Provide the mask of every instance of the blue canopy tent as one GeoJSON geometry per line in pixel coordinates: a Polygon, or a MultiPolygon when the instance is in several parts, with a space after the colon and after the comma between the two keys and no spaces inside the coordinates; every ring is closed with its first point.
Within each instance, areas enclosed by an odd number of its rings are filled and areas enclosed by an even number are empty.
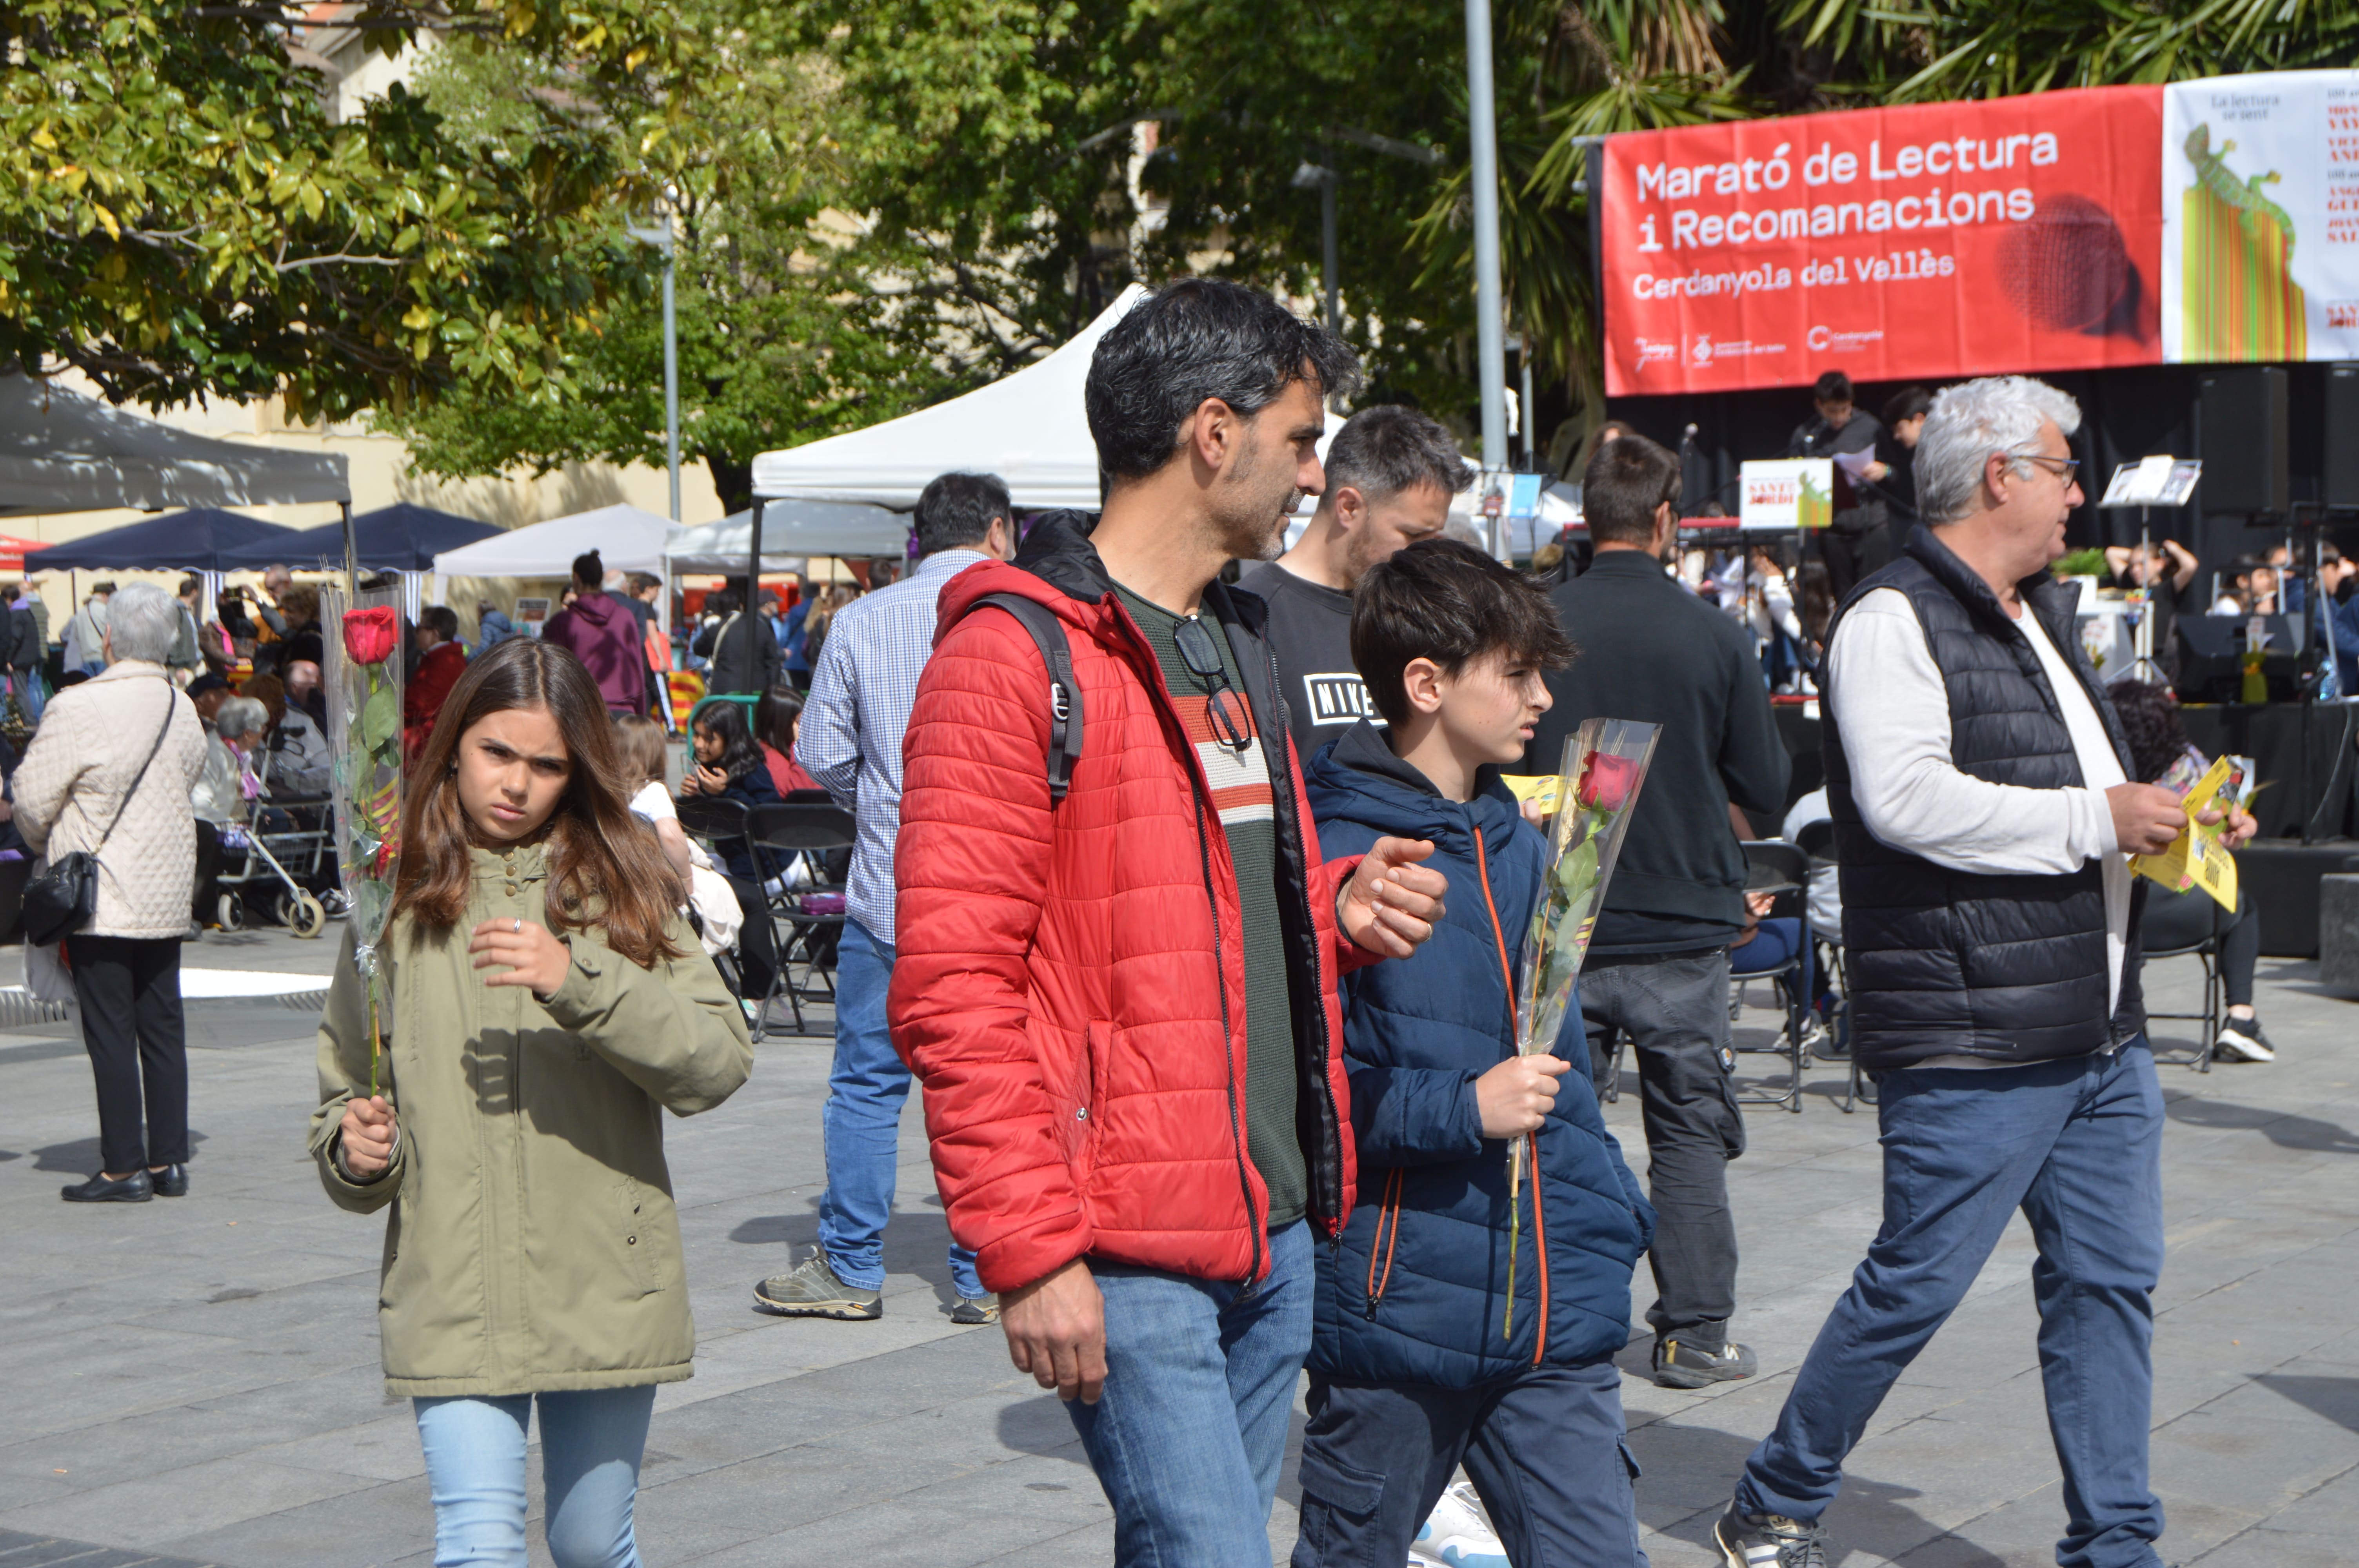
{"type": "MultiPolygon", "coordinates": [[[[496,525],[404,502],[353,516],[352,525],[358,569],[432,572],[434,557],[505,532],[496,525]]],[[[346,563],[344,524],[337,523],[300,530],[278,532],[266,539],[223,552],[223,569],[259,569],[277,564],[299,569],[342,569],[346,563]]]]}
{"type": "Polygon", "coordinates": [[[292,530],[232,512],[209,507],[158,515],[54,546],[41,553],[37,570],[127,570],[179,568],[211,573],[233,569],[223,558],[225,552],[251,544],[290,537],[292,530]]]}

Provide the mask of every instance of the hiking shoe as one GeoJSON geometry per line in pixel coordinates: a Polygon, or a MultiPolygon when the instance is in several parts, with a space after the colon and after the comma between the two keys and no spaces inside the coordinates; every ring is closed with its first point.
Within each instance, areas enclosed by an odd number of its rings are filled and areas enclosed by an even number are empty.
{"type": "Polygon", "coordinates": [[[1510,1568],[1510,1562],[1469,1482],[1460,1481],[1446,1489],[1415,1538],[1408,1561],[1411,1568],[1510,1568]]]}
{"type": "Polygon", "coordinates": [[[1734,1502],[1714,1526],[1713,1540],[1721,1553],[1724,1568],[1826,1568],[1827,1560],[1822,1531],[1820,1525],[1773,1515],[1740,1514],[1734,1502]]]}
{"type": "Polygon", "coordinates": [[[1700,1346],[1676,1337],[1658,1339],[1653,1357],[1653,1377],[1658,1386],[1686,1390],[1699,1389],[1718,1382],[1748,1379],[1757,1371],[1757,1359],[1748,1346],[1732,1343],[1717,1347],[1700,1346]]]}
{"type": "Polygon", "coordinates": [[[995,1295],[987,1294],[977,1297],[959,1296],[950,1314],[951,1322],[960,1325],[979,1325],[997,1323],[1000,1319],[1000,1307],[995,1295]]]}
{"type": "Polygon", "coordinates": [[[2276,1051],[2258,1023],[2257,1017],[2241,1019],[2231,1016],[2224,1019],[2213,1047],[2215,1059],[2264,1063],[2275,1060],[2276,1051]]]}
{"type": "Polygon", "coordinates": [[[756,1309],[781,1316],[811,1316],[842,1320],[874,1320],[882,1316],[881,1290],[858,1288],[844,1283],[833,1271],[821,1249],[813,1248],[810,1256],[788,1272],[765,1280],[754,1289],[756,1309]]]}

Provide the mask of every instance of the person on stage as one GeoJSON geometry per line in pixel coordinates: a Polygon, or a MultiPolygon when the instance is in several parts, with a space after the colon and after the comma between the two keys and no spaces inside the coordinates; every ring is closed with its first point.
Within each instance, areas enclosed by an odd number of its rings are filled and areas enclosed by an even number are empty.
{"type": "MultiPolygon", "coordinates": [[[[1831,525],[1817,539],[1838,600],[1846,598],[1857,580],[1892,560],[1894,548],[1885,498],[1875,483],[1890,473],[1887,465],[1871,460],[1859,484],[1840,469],[1836,487],[1838,500],[1848,488],[1854,503],[1835,510],[1831,525]]],[[[1845,373],[1832,370],[1820,376],[1813,389],[1814,416],[1795,429],[1783,454],[1788,458],[1832,458],[1875,452],[1884,429],[1875,418],[1855,407],[1853,384],[1845,373]]]]}
{"type": "MultiPolygon", "coordinates": [[[[2077,594],[2049,575],[2081,492],[2068,439],[2081,419],[2072,398],[2029,378],[2004,376],[1949,388],[1935,401],[1916,455],[1921,515],[1898,560],[1863,581],[1837,611],[1823,682],[1829,803],[1838,848],[1853,1054],[1879,1076],[1886,1220],[1801,1366],[1772,1433],[1751,1454],[1714,1537],[1726,1568],[1815,1568],[1830,1560],[1820,1521],[1842,1486],[1843,1463],[1887,1392],[1962,1299],[2019,1208],[2039,1253],[2032,1272],[2042,1374],[2068,1522],[2057,1561],[2084,1568],[2156,1568],[2164,1514],[2147,1477],[2154,1301],[2164,1250],[2159,1155],[2164,1116],[2137,981],[2142,905],[2125,855],[2163,850],[2187,824],[2176,794],[2139,782],[2123,728],[2075,632],[2077,594]]],[[[2223,842],[2241,846],[2255,825],[2237,812],[2223,842]]]]}

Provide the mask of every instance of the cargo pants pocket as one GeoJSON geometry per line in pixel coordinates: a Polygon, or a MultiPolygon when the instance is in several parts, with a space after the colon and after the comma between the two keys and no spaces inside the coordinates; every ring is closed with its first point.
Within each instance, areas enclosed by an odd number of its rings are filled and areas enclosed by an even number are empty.
{"type": "Polygon", "coordinates": [[[1290,1568],[1379,1568],[1385,1476],[1348,1466],[1321,1454],[1304,1453],[1300,1465],[1300,1532],[1290,1568]]]}

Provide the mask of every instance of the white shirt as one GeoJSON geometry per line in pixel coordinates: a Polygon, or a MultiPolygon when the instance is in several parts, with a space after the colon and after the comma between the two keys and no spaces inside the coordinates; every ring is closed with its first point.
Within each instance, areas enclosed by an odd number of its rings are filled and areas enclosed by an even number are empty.
{"type": "MultiPolygon", "coordinates": [[[[1865,594],[1842,617],[1828,653],[1829,670],[1848,666],[1873,673],[1868,678],[1832,682],[1831,711],[1843,735],[1854,800],[1864,823],[1879,841],[1951,869],[1986,874],[2070,874],[2093,859],[2100,862],[2106,915],[2110,1005],[2117,1005],[2125,963],[2132,874],[2119,848],[2104,791],[2127,781],[2100,718],[2084,687],[2032,613],[2017,618],[2059,701],[2085,785],[2052,790],[1995,784],[1973,777],[1953,766],[1947,690],[1914,610],[1900,590],[1886,589],[1865,594]]],[[[1994,1065],[1962,1056],[1920,1065],[1994,1065]]]]}

